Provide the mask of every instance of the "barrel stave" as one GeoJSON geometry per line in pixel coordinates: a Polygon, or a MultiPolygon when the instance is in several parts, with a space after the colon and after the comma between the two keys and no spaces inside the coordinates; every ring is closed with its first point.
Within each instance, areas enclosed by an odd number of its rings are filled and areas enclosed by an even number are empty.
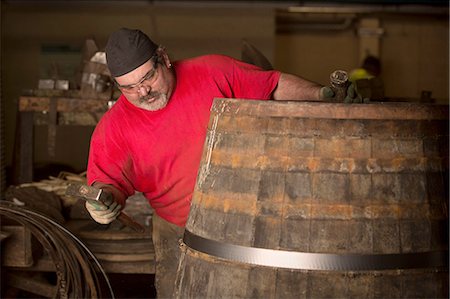
{"type": "MultiPolygon", "coordinates": [[[[214,104],[186,230],[204,238],[241,246],[312,253],[353,254],[400,254],[448,250],[448,108],[419,105],[364,105],[333,105],[321,103],[294,103],[283,104],[254,101],[222,100],[214,104]]],[[[448,296],[448,269],[434,267],[411,269],[393,269],[365,271],[341,271],[301,270],[265,267],[216,258],[187,248],[178,273],[185,279],[177,287],[181,298],[192,298],[189,289],[201,287],[194,277],[200,273],[209,290],[198,293],[198,297],[219,298],[227,297],[242,298],[318,298],[329,297],[362,298],[439,298],[448,296]],[[237,277],[228,287],[220,280],[229,281],[223,275],[228,271],[237,277]]]]}

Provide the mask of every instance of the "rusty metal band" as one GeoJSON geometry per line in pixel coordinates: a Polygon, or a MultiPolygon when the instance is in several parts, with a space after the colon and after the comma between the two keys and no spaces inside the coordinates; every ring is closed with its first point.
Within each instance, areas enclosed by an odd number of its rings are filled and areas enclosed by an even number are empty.
{"type": "Polygon", "coordinates": [[[420,268],[448,267],[448,251],[439,251],[410,253],[388,254],[345,254],[311,253],[268,249],[251,247],[229,244],[201,237],[185,230],[183,241],[189,248],[222,259],[256,265],[291,269],[314,270],[349,271],[359,271],[420,268]]]}

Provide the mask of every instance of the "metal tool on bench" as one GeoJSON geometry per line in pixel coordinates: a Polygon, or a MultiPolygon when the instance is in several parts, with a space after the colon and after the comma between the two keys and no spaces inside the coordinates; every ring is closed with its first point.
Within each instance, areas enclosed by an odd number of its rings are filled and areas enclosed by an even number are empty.
{"type": "Polygon", "coordinates": [[[346,96],[348,85],[349,85],[348,76],[347,72],[340,70],[335,70],[330,76],[330,80],[331,86],[333,90],[335,93],[335,102],[342,103],[343,103],[346,96]]]}
{"type": "MultiPolygon", "coordinates": [[[[69,185],[66,191],[66,195],[68,195],[76,197],[92,203],[95,205],[99,202],[109,207],[113,203],[114,199],[110,193],[98,188],[79,183],[74,183],[69,185]]],[[[124,225],[129,227],[138,232],[144,232],[145,228],[139,223],[123,212],[120,212],[119,216],[116,218],[124,225]]]]}

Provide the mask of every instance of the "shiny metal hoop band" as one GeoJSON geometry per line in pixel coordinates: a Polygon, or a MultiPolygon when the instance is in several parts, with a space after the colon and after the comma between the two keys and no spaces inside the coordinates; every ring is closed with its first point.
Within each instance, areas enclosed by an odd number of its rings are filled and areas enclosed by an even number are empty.
{"type": "Polygon", "coordinates": [[[448,267],[448,251],[443,251],[412,253],[388,254],[380,254],[372,255],[313,253],[309,253],[269,249],[249,247],[224,243],[204,238],[185,230],[183,241],[189,248],[209,255],[228,260],[256,265],[291,269],[314,270],[355,271],[401,269],[442,267],[448,267]]]}

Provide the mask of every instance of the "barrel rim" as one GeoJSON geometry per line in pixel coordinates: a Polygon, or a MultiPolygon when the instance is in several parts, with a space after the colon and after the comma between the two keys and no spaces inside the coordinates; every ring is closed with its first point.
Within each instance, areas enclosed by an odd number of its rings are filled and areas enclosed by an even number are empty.
{"type": "Polygon", "coordinates": [[[366,119],[389,120],[449,120],[449,105],[439,104],[403,102],[384,102],[362,103],[338,103],[310,101],[290,101],[260,100],[237,98],[214,98],[213,104],[210,112],[221,115],[226,114],[254,116],[285,117],[316,118],[339,119],[366,119]]]}

